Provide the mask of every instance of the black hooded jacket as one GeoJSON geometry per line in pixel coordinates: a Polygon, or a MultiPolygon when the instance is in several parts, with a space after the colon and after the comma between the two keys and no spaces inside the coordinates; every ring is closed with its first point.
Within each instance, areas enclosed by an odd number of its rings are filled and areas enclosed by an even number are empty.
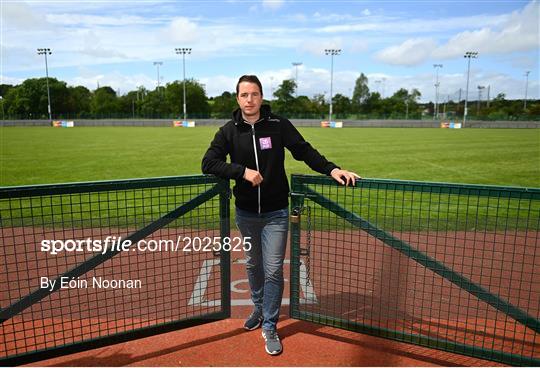
{"type": "Polygon", "coordinates": [[[274,211],[288,206],[289,185],[284,165],[285,154],[284,148],[288,149],[296,160],[304,161],[310,168],[320,173],[329,175],[332,170],[338,167],[323,156],[307,142],[289,120],[272,114],[268,105],[262,105],[260,111],[260,119],[253,125],[244,121],[240,109],[233,111],[233,119],[220,127],[202,160],[202,173],[211,174],[224,178],[237,180],[233,189],[237,207],[244,210],[259,213],[274,211]],[[251,183],[243,178],[244,172],[246,167],[260,172],[263,178],[262,183],[257,187],[253,187],[251,183]],[[230,156],[230,164],[225,160],[230,156]]]}

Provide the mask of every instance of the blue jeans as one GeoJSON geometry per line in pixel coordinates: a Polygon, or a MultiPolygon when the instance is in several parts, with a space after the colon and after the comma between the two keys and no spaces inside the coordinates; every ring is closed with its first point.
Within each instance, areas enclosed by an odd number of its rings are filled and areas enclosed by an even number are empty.
{"type": "Polygon", "coordinates": [[[284,285],[283,266],[285,255],[289,224],[288,213],[288,208],[270,212],[258,214],[236,208],[236,223],[243,237],[250,237],[251,247],[250,251],[246,251],[246,267],[251,293],[251,297],[255,306],[263,315],[263,328],[269,330],[276,330],[282,299],[284,285]]]}

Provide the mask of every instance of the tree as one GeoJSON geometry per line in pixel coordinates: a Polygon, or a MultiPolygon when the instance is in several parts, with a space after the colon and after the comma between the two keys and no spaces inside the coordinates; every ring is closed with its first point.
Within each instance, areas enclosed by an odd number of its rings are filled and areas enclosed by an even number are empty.
{"type": "Polygon", "coordinates": [[[324,94],[315,94],[311,100],[310,101],[309,106],[309,110],[310,114],[316,115],[316,116],[321,118],[322,119],[326,119],[326,115],[328,112],[328,105],[326,101],[325,102],[325,98],[324,94]]]}
{"type": "Polygon", "coordinates": [[[415,88],[414,88],[409,95],[409,102],[412,102],[417,103],[417,102],[421,96],[421,94],[419,90],[415,88]]]}
{"type": "Polygon", "coordinates": [[[133,117],[139,115],[139,104],[137,100],[137,90],[129,92],[125,95],[118,97],[118,105],[121,113],[125,116],[133,117]]]}
{"type": "MultiPolygon", "coordinates": [[[[205,117],[209,115],[210,111],[210,106],[204,88],[200,83],[193,79],[186,80],[186,107],[187,115],[191,117],[205,117]]],[[[183,117],[183,81],[175,81],[172,83],[168,83],[165,88],[164,95],[166,103],[171,114],[176,117],[183,117]]]]}
{"type": "Polygon", "coordinates": [[[7,95],[8,91],[14,87],[13,85],[5,84],[0,84],[0,96],[5,97],[7,95]]]}
{"type": "Polygon", "coordinates": [[[365,112],[371,114],[373,118],[374,117],[382,117],[383,113],[381,96],[379,92],[371,92],[368,97],[364,102],[364,108],[365,112]]]}
{"type": "MultiPolygon", "coordinates": [[[[8,89],[5,97],[8,114],[26,118],[48,118],[47,78],[32,78],[26,80],[20,85],[8,89]]],[[[66,83],[53,78],[49,78],[49,87],[51,98],[51,102],[53,115],[57,112],[62,112],[66,107],[67,97],[68,93],[66,83]]]]}
{"type": "Polygon", "coordinates": [[[116,93],[112,88],[108,86],[104,86],[99,88],[94,91],[91,102],[90,106],[91,108],[91,112],[96,118],[109,117],[118,112],[119,108],[116,93]]]}
{"type": "MultiPolygon", "coordinates": [[[[155,91],[150,91],[145,94],[144,100],[139,101],[140,111],[143,116],[147,118],[157,118],[161,117],[162,109],[164,105],[171,106],[166,102],[164,102],[161,96],[155,91]]],[[[167,91],[163,91],[165,96],[165,100],[167,100],[167,91]]]]}
{"type": "Polygon", "coordinates": [[[218,118],[227,118],[231,116],[232,111],[237,108],[236,93],[223,92],[221,96],[216,96],[218,97],[213,98],[211,108],[212,116],[218,118]]]}
{"type": "Polygon", "coordinates": [[[391,99],[395,99],[397,101],[403,101],[408,100],[409,96],[409,94],[407,90],[403,88],[402,88],[398,90],[391,96],[391,99]]]}
{"type": "Polygon", "coordinates": [[[384,100],[384,111],[386,116],[392,118],[402,118],[406,116],[408,111],[408,117],[420,117],[417,101],[421,95],[417,89],[414,89],[410,92],[403,88],[399,88],[391,97],[384,100]]]}
{"type": "Polygon", "coordinates": [[[92,98],[92,94],[86,87],[80,86],[74,87],[68,87],[68,97],[69,95],[68,103],[68,107],[65,112],[73,115],[79,117],[87,116],[90,114],[91,108],[90,106],[92,98]]]}
{"type": "Polygon", "coordinates": [[[306,117],[310,117],[316,112],[314,108],[314,106],[311,100],[306,96],[298,96],[294,101],[294,107],[295,111],[294,111],[296,116],[302,118],[306,117]]]}
{"type": "Polygon", "coordinates": [[[352,98],[352,103],[358,110],[370,96],[368,84],[368,78],[362,73],[356,80],[352,98]]]}
{"type": "Polygon", "coordinates": [[[52,112],[53,117],[60,118],[64,117],[69,110],[70,106],[69,90],[67,86],[66,82],[56,80],[55,78],[49,78],[50,95],[52,112]]]}
{"type": "Polygon", "coordinates": [[[4,107],[7,114],[9,116],[26,119],[27,118],[31,118],[30,105],[31,107],[30,99],[22,94],[21,87],[17,86],[8,91],[5,96],[3,100],[5,105],[4,107]]]}
{"type": "Polygon", "coordinates": [[[276,99],[273,102],[272,107],[277,113],[284,114],[292,113],[295,109],[294,104],[295,99],[294,94],[297,86],[294,79],[283,80],[282,83],[273,94],[276,99]]]}
{"type": "Polygon", "coordinates": [[[336,115],[336,116],[349,114],[351,111],[351,102],[349,98],[343,95],[338,93],[333,97],[332,101],[333,105],[333,109],[336,115]]]}

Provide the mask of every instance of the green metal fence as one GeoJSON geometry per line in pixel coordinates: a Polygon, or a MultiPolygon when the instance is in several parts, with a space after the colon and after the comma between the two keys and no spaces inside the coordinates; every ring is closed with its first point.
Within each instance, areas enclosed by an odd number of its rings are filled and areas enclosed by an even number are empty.
{"type": "Polygon", "coordinates": [[[291,317],[448,351],[515,365],[540,366],[540,189],[535,189],[363,179],[354,187],[341,187],[328,177],[292,175],[291,274],[291,317]]]}
{"type": "Polygon", "coordinates": [[[162,178],[0,188],[0,220],[2,264],[0,278],[0,364],[19,364],[226,318],[230,317],[230,276],[229,253],[215,245],[230,235],[229,206],[229,183],[209,176],[187,176],[162,178]],[[203,249],[199,246],[212,238],[213,249],[203,249]],[[210,263],[220,267],[204,267],[210,263]]]}

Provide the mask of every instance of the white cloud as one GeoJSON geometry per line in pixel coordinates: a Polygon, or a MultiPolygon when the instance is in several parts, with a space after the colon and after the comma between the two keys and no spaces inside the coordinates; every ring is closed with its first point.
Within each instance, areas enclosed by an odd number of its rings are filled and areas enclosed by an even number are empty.
{"type": "Polygon", "coordinates": [[[363,21],[358,18],[350,14],[330,13],[326,14],[322,14],[316,11],[313,15],[313,19],[319,23],[323,22],[328,23],[334,24],[337,23],[342,23],[346,21],[352,22],[357,20],[359,21],[363,21]]]}
{"type": "Polygon", "coordinates": [[[308,17],[304,14],[300,13],[295,13],[297,14],[293,14],[286,16],[287,21],[302,23],[304,23],[308,21],[308,17]]]}
{"type": "Polygon", "coordinates": [[[368,41],[364,40],[355,39],[347,43],[347,51],[355,53],[359,53],[364,52],[368,50],[368,41]]]}
{"type": "Polygon", "coordinates": [[[479,27],[490,27],[499,26],[507,21],[511,17],[507,14],[499,15],[475,15],[455,17],[450,17],[442,19],[410,18],[402,18],[394,16],[371,16],[367,20],[365,16],[355,17],[349,14],[332,14],[323,16],[319,14],[317,20],[325,21],[333,25],[322,27],[316,31],[323,33],[341,33],[348,32],[353,33],[369,31],[376,31],[394,35],[408,34],[431,33],[441,34],[445,32],[456,31],[462,30],[465,25],[473,24],[479,27]]]}
{"type": "Polygon", "coordinates": [[[378,52],[375,56],[377,60],[393,65],[399,65],[412,66],[421,63],[431,55],[432,51],[436,46],[436,42],[432,39],[424,38],[418,39],[410,39],[405,41],[399,45],[386,48],[378,52]]]}
{"type": "Polygon", "coordinates": [[[217,96],[221,95],[225,91],[231,92],[235,92],[236,83],[238,78],[224,75],[213,76],[200,78],[200,82],[205,85],[205,90],[208,96],[217,96]]]}
{"type": "Polygon", "coordinates": [[[370,10],[366,8],[366,9],[363,10],[361,14],[365,16],[367,16],[371,15],[371,14],[370,10]]]}
{"type": "Polygon", "coordinates": [[[25,78],[16,78],[8,76],[2,75],[0,75],[0,84],[5,84],[16,85],[20,84],[24,82],[25,78]]]}
{"type": "Polygon", "coordinates": [[[49,23],[45,16],[37,13],[27,4],[22,2],[8,2],[3,4],[2,5],[2,21],[4,29],[23,30],[32,30],[36,31],[42,29],[50,29],[53,25],[49,23]]]}
{"type": "Polygon", "coordinates": [[[84,27],[101,26],[117,26],[151,24],[156,23],[151,20],[136,16],[132,16],[124,15],[119,17],[115,16],[101,16],[67,13],[63,13],[61,14],[50,14],[46,15],[46,19],[52,24],[60,24],[63,26],[75,26],[75,25],[84,27]]]}
{"type": "Polygon", "coordinates": [[[481,54],[505,54],[518,51],[527,51],[537,49],[540,45],[538,29],[539,25],[538,15],[539,11],[539,5],[538,1],[533,1],[520,11],[513,12],[505,21],[495,27],[485,27],[476,30],[460,32],[449,39],[446,43],[438,44],[432,39],[409,39],[398,45],[388,47],[375,54],[378,60],[394,65],[403,65],[408,66],[420,64],[430,58],[441,59],[460,57],[467,51],[472,50],[477,51],[481,54]]]}
{"type": "Polygon", "coordinates": [[[174,42],[186,42],[188,43],[197,41],[199,38],[200,30],[198,25],[187,18],[181,17],[177,17],[171,21],[165,32],[168,39],[174,42]]]}
{"type": "MultiPolygon", "coordinates": [[[[299,50],[318,56],[324,55],[324,50],[332,48],[333,49],[343,49],[343,40],[339,37],[333,37],[335,38],[319,39],[307,39],[299,42],[298,45],[299,50]]],[[[358,47],[361,47],[362,41],[358,41],[358,47]]]]}
{"type": "Polygon", "coordinates": [[[262,4],[265,9],[276,10],[280,8],[284,5],[284,0],[263,0],[262,3],[262,4]]]}
{"type": "Polygon", "coordinates": [[[381,28],[381,24],[371,23],[359,23],[355,24],[344,24],[328,26],[323,27],[317,30],[317,32],[324,33],[335,33],[352,32],[356,32],[373,31],[381,28]]]}
{"type": "Polygon", "coordinates": [[[7,66],[15,65],[19,68],[36,68],[36,64],[41,67],[44,62],[43,60],[43,56],[37,55],[35,48],[30,49],[20,46],[9,46],[1,45],[1,62],[5,71],[7,66]]]}
{"type": "Polygon", "coordinates": [[[510,65],[516,69],[529,70],[537,69],[539,64],[539,56],[537,53],[535,57],[522,53],[513,53],[509,55],[501,55],[494,59],[506,64],[510,65]]]}
{"type": "Polygon", "coordinates": [[[481,29],[472,31],[466,31],[458,34],[451,38],[447,43],[440,46],[434,51],[433,56],[437,58],[446,58],[462,56],[463,53],[468,50],[473,50],[483,53],[493,54],[532,50],[540,46],[539,25],[539,3],[535,1],[530,3],[521,12],[513,12],[509,20],[498,30],[485,27],[481,29]]]}
{"type": "Polygon", "coordinates": [[[121,52],[113,48],[108,48],[103,46],[100,37],[95,34],[95,33],[90,31],[86,33],[83,37],[83,47],[79,49],[80,53],[87,56],[101,58],[110,59],[115,58],[128,59],[128,56],[121,52]]]}

